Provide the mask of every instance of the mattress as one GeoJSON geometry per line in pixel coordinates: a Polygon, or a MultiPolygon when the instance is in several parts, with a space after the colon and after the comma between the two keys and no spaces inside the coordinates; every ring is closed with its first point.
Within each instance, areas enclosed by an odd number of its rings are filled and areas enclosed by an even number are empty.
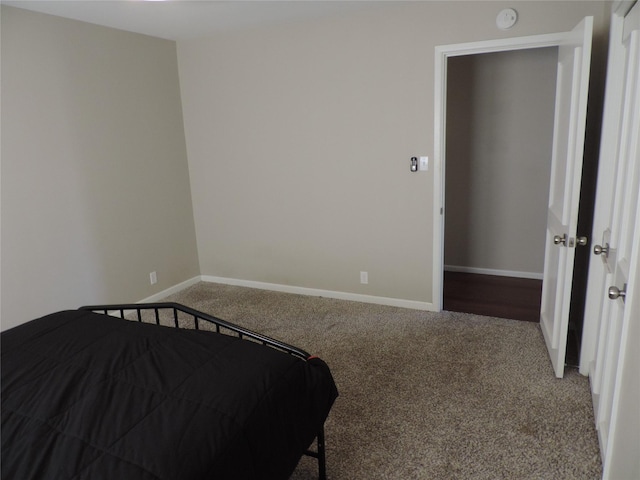
{"type": "Polygon", "coordinates": [[[317,358],[304,360],[256,343],[213,332],[181,329],[129,321],[86,311],[62,311],[24,324],[1,333],[2,443],[2,479],[92,479],[188,480],[213,479],[287,479],[302,456],[320,430],[338,393],[327,364],[317,358]]]}

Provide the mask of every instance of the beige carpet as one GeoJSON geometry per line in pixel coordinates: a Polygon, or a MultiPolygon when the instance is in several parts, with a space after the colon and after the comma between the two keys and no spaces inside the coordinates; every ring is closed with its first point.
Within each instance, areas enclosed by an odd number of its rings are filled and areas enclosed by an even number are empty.
{"type": "MultiPolygon", "coordinates": [[[[328,478],[335,480],[410,479],[594,479],[602,477],[588,379],[569,369],[561,380],[554,377],[538,324],[449,312],[441,314],[337,300],[280,293],[201,282],[173,296],[167,298],[293,344],[323,358],[331,368],[340,393],[326,424],[328,478]]],[[[318,478],[315,461],[304,457],[291,479],[302,480],[318,478]]]]}

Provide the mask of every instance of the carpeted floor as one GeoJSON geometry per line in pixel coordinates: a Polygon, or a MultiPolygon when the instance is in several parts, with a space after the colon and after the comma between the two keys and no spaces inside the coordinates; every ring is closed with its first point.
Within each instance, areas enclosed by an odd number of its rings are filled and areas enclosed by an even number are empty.
{"type": "MultiPolygon", "coordinates": [[[[555,379],[538,324],[451,312],[435,313],[215,284],[202,282],[167,298],[295,345],[323,358],[332,370],[340,394],[326,423],[327,462],[328,476],[330,480],[419,479],[598,479],[602,474],[588,379],[569,369],[563,379],[555,379]]],[[[317,478],[316,460],[304,457],[291,479],[308,480],[317,478]]]]}

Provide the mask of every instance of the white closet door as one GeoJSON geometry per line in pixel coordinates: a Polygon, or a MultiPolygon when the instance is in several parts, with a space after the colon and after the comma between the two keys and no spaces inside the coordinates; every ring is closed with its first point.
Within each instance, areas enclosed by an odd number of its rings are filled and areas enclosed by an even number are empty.
{"type": "MultiPolygon", "coordinates": [[[[599,243],[595,248],[590,267],[586,316],[581,371],[590,373],[596,423],[604,464],[604,478],[640,478],[640,358],[638,354],[640,311],[640,193],[640,3],[626,13],[622,10],[615,11],[612,18],[604,129],[599,171],[594,237],[599,243]]],[[[629,6],[629,2],[620,4],[621,10],[629,6]]]]}

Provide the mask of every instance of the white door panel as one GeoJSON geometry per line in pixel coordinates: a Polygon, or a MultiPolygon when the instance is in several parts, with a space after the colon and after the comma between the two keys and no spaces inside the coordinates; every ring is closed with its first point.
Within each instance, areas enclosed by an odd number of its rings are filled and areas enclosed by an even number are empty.
{"type": "Polygon", "coordinates": [[[592,17],[587,17],[575,28],[566,34],[559,46],[555,113],[547,230],[540,323],[556,377],[562,377],[564,373],[566,346],[575,249],[586,119],[593,21],[592,17]]]}
{"type": "MultiPolygon", "coordinates": [[[[609,434],[606,440],[607,448],[604,455],[603,476],[605,480],[612,480],[630,478],[640,478],[640,351],[638,344],[640,337],[640,249],[637,242],[632,257],[627,289],[617,362],[618,366],[613,389],[611,417],[608,423],[609,434]]],[[[636,208],[637,215],[635,220],[636,230],[633,238],[640,239],[640,201],[636,208]]]]}
{"type": "Polygon", "coordinates": [[[611,19],[606,86],[597,183],[591,246],[602,248],[597,259],[590,262],[586,296],[584,321],[580,360],[580,373],[592,377],[592,391],[594,395],[594,403],[598,403],[599,386],[593,380],[600,377],[595,374],[596,364],[595,360],[597,351],[602,351],[605,340],[602,336],[605,330],[600,321],[603,304],[603,293],[611,282],[609,276],[614,270],[612,252],[607,252],[611,242],[611,220],[613,216],[613,205],[615,198],[617,175],[618,140],[624,91],[624,76],[619,73],[620,65],[624,65],[626,56],[625,52],[621,45],[624,17],[614,14],[611,19]]]}
{"type": "MultiPolygon", "coordinates": [[[[638,331],[640,299],[630,293],[640,291],[638,275],[640,248],[640,6],[637,2],[629,12],[618,10],[612,17],[609,62],[603,131],[593,236],[601,242],[590,263],[587,305],[581,362],[581,372],[590,374],[595,417],[603,460],[603,478],[640,478],[640,449],[637,441],[640,436],[640,375],[638,371],[638,339],[630,334],[638,331]],[[630,439],[635,439],[635,444],[629,444],[630,439]]],[[[624,8],[630,4],[621,3],[619,7],[624,8]]]]}
{"type": "MultiPolygon", "coordinates": [[[[630,386],[621,382],[621,376],[625,367],[623,362],[627,348],[638,349],[638,339],[627,338],[631,323],[640,321],[638,317],[632,317],[634,297],[626,297],[626,294],[637,280],[637,270],[630,267],[637,264],[640,236],[640,228],[638,216],[640,179],[640,25],[636,25],[637,29],[632,31],[625,29],[629,33],[622,39],[628,53],[624,110],[620,138],[620,156],[619,163],[624,174],[620,178],[622,196],[619,204],[615,205],[614,218],[612,229],[612,250],[616,250],[615,270],[611,287],[624,291],[625,295],[612,299],[616,292],[609,291],[609,302],[614,304],[607,317],[603,317],[604,323],[610,322],[610,334],[614,337],[607,343],[608,349],[603,353],[609,365],[602,372],[599,410],[597,415],[605,461],[605,478],[608,478],[612,467],[610,460],[615,448],[613,444],[618,430],[624,435],[631,429],[640,429],[640,407],[630,416],[619,418],[619,407],[622,393],[630,386]]],[[[636,6],[636,12],[640,11],[640,7],[636,6]]],[[[626,368],[633,368],[627,364],[626,368]]]]}
{"type": "Polygon", "coordinates": [[[541,322],[543,330],[550,340],[551,348],[557,351],[563,347],[560,340],[562,335],[561,329],[562,323],[554,320],[561,317],[564,309],[568,308],[569,302],[565,300],[565,285],[562,279],[565,275],[567,249],[555,245],[558,237],[566,239],[566,230],[564,224],[550,208],[547,220],[547,238],[546,245],[553,245],[557,248],[550,248],[546,250],[544,270],[546,274],[544,281],[545,285],[541,302],[541,322]]]}
{"type": "Polygon", "coordinates": [[[601,327],[600,332],[605,337],[601,342],[602,349],[597,351],[597,360],[594,372],[594,380],[598,390],[598,407],[595,413],[603,453],[607,451],[610,424],[618,363],[625,310],[625,303],[621,298],[614,300],[606,298],[609,285],[624,290],[629,282],[631,259],[634,243],[639,238],[634,235],[637,227],[635,223],[637,201],[640,184],[638,180],[638,146],[640,107],[638,84],[640,77],[638,73],[638,54],[638,32],[633,32],[623,44],[626,51],[624,101],[621,109],[622,117],[620,128],[618,155],[616,166],[618,171],[611,217],[611,234],[609,240],[609,255],[606,266],[614,272],[604,277],[608,283],[602,293],[601,327]]]}

